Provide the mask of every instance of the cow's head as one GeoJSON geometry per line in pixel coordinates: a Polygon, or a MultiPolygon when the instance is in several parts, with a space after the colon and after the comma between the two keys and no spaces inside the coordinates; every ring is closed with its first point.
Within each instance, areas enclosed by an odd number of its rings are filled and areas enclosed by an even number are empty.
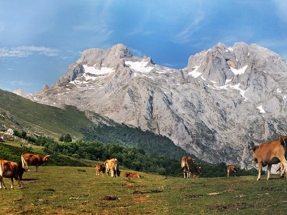
{"type": "Polygon", "coordinates": [[[202,171],[200,166],[198,166],[197,165],[196,170],[198,174],[202,174],[202,171]]]}

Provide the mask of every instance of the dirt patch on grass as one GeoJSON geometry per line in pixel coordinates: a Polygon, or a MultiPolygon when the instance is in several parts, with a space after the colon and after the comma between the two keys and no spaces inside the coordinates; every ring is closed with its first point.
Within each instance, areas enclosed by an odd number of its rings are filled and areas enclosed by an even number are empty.
{"type": "Polygon", "coordinates": [[[136,197],[132,198],[132,201],[137,204],[142,203],[148,202],[151,201],[147,198],[149,197],[145,197],[141,196],[140,197],[136,197]]]}
{"type": "Polygon", "coordinates": [[[185,201],[187,199],[194,199],[204,196],[201,194],[197,194],[199,195],[185,195],[184,197],[185,201]]]}
{"type": "Polygon", "coordinates": [[[157,190],[152,190],[150,191],[135,191],[131,194],[140,194],[153,193],[159,193],[163,191],[157,190]]]}
{"type": "Polygon", "coordinates": [[[207,208],[210,210],[226,211],[238,210],[246,208],[246,205],[230,204],[228,205],[212,205],[207,208]]]}

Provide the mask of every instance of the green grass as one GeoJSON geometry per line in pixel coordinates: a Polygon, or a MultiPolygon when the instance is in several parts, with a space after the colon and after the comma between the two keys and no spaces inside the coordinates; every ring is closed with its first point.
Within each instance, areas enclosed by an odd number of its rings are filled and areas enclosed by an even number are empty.
{"type": "MultiPolygon", "coordinates": [[[[172,177],[167,177],[145,173],[141,173],[144,178],[128,179],[122,176],[126,170],[122,170],[122,175],[117,178],[112,178],[106,175],[96,177],[94,167],[77,167],[41,166],[38,173],[34,172],[34,167],[31,172],[26,172],[23,177],[24,188],[21,189],[15,186],[14,190],[9,189],[5,190],[0,190],[0,204],[1,210],[0,214],[158,214],[261,214],[286,214],[287,179],[278,179],[278,175],[272,175],[272,179],[267,182],[264,178],[260,181],[256,181],[256,176],[187,179],[172,177]],[[116,200],[105,200],[106,196],[116,197],[116,200]]],[[[9,179],[4,179],[8,188],[9,183],[9,179]]]]}

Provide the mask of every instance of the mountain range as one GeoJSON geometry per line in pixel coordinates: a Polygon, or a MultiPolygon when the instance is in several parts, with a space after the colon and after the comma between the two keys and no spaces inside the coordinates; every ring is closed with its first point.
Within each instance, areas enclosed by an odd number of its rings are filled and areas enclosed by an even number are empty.
{"type": "Polygon", "coordinates": [[[37,103],[63,108],[67,105],[77,107],[80,111],[85,111],[86,115],[93,123],[98,124],[100,119],[105,118],[110,119],[115,122],[167,137],[177,146],[207,162],[213,163],[222,162],[238,164],[241,168],[250,168],[252,155],[248,147],[248,142],[252,141],[259,144],[285,134],[287,130],[286,114],[287,78],[287,63],[281,56],[267,49],[256,44],[250,45],[240,42],[230,47],[220,43],[209,49],[190,56],[186,67],[181,69],[171,68],[154,63],[151,57],[136,57],[122,44],[118,44],[108,49],[93,48],[83,51],[82,56],[75,62],[70,65],[65,75],[61,77],[55,84],[49,87],[45,85],[42,90],[34,94],[28,94],[20,90],[14,92],[37,103]],[[101,118],[93,116],[97,113],[101,118]]]}

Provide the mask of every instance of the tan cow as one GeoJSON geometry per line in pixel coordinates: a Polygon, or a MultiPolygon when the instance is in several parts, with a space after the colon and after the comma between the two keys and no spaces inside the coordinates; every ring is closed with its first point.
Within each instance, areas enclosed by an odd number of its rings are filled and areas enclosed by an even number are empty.
{"type": "Polygon", "coordinates": [[[236,176],[236,173],[238,169],[235,165],[229,164],[231,165],[227,165],[227,177],[231,176],[230,175],[230,173],[234,173],[234,176],[236,176]]]}
{"type": "Polygon", "coordinates": [[[262,168],[263,165],[263,167],[267,165],[267,180],[269,180],[270,176],[271,168],[272,164],[277,164],[281,162],[283,166],[285,174],[285,177],[287,177],[287,162],[285,158],[285,153],[287,145],[287,136],[282,136],[270,142],[264,143],[258,146],[250,146],[250,149],[254,150],[253,151],[253,159],[257,164],[258,162],[258,175],[257,180],[260,180],[262,168]]]}
{"type": "Polygon", "coordinates": [[[95,168],[96,170],[96,175],[100,175],[100,172],[102,172],[102,176],[104,174],[106,169],[105,164],[97,164],[95,168]]]}
{"type": "Polygon", "coordinates": [[[116,158],[112,158],[112,159],[107,160],[104,162],[106,169],[106,173],[112,177],[120,176],[120,173],[118,161],[116,158]]]}
{"type": "Polygon", "coordinates": [[[29,169],[29,165],[33,165],[36,166],[36,172],[38,172],[38,167],[44,163],[45,162],[49,162],[50,160],[50,155],[31,154],[29,153],[22,153],[21,158],[23,168],[27,170],[27,171],[31,171],[29,169]]]}
{"type": "Polygon", "coordinates": [[[193,174],[197,173],[199,176],[201,173],[201,167],[196,166],[193,159],[189,156],[183,156],[181,160],[181,167],[183,171],[184,178],[192,178],[193,176],[193,174]]]}
{"type": "Polygon", "coordinates": [[[141,175],[137,173],[131,172],[125,172],[124,175],[124,177],[133,178],[141,178],[141,175]]]}
{"type": "Polygon", "coordinates": [[[20,187],[21,188],[23,187],[22,182],[22,177],[25,170],[22,167],[22,165],[20,161],[19,163],[15,162],[6,160],[0,160],[0,188],[1,190],[3,186],[4,189],[6,189],[3,178],[10,178],[11,180],[11,188],[12,190],[14,186],[13,181],[13,179],[16,179],[18,184],[20,187]]]}

